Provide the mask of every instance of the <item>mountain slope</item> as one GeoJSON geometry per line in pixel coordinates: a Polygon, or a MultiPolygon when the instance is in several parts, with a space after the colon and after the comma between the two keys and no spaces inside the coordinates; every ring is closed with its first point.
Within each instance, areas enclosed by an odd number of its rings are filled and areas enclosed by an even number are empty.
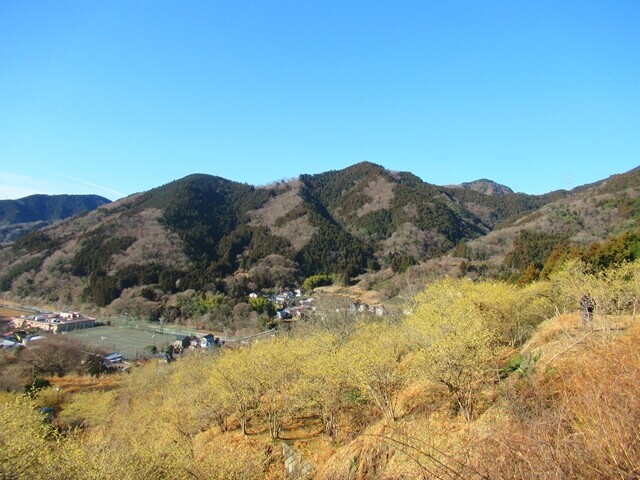
{"type": "Polygon", "coordinates": [[[487,179],[481,179],[470,182],[465,182],[461,184],[462,188],[466,188],[488,195],[504,195],[510,193],[514,193],[512,189],[508,187],[487,179]]]}
{"type": "Polygon", "coordinates": [[[636,232],[640,226],[640,171],[636,169],[622,174],[618,174],[592,184],[578,187],[569,192],[555,192],[546,195],[554,199],[531,213],[522,216],[500,226],[484,237],[467,242],[465,256],[478,268],[487,271],[503,270],[510,268],[504,265],[505,257],[520,254],[515,249],[527,242],[548,243],[543,261],[558,243],[583,247],[629,232],[636,232]]]}
{"type": "Polygon", "coordinates": [[[36,228],[40,228],[55,221],[75,216],[95,209],[110,202],[108,199],[95,195],[32,195],[16,200],[0,200],[0,243],[7,243],[21,235],[36,228]]]}
{"type": "Polygon", "coordinates": [[[40,221],[44,221],[49,222],[66,218],[92,210],[100,206],[110,202],[111,201],[101,196],[93,195],[32,195],[16,200],[0,200],[0,222],[11,223],[22,223],[40,221]]]}
{"type": "Polygon", "coordinates": [[[192,175],[99,208],[80,217],[67,220],[33,234],[0,251],[0,288],[16,295],[72,303],[83,300],[106,306],[123,295],[132,298],[142,295],[154,305],[166,304],[170,295],[189,290],[217,292],[240,299],[251,289],[291,286],[311,274],[335,274],[346,282],[365,271],[405,271],[409,266],[441,258],[457,246],[456,252],[479,269],[499,271],[521,229],[541,230],[554,235],[570,231],[577,241],[586,241],[629,229],[640,218],[638,172],[632,172],[569,192],[560,191],[538,196],[506,192],[501,195],[487,195],[471,188],[433,186],[408,172],[392,172],[366,161],[338,171],[330,171],[260,188],[207,175],[192,175]]]}

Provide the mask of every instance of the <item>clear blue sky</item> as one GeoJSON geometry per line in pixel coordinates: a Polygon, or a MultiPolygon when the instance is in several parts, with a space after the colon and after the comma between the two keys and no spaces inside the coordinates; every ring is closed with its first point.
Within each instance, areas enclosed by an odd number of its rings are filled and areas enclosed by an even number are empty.
{"type": "Polygon", "coordinates": [[[354,0],[100,1],[3,0],[0,4],[0,200],[36,193],[95,193],[114,199],[157,186],[192,173],[206,173],[259,186],[282,178],[343,168],[366,159],[392,170],[411,171],[428,182],[440,185],[489,178],[526,193],[542,193],[595,181],[640,165],[640,1],[532,1],[476,0],[358,1],[354,0]]]}

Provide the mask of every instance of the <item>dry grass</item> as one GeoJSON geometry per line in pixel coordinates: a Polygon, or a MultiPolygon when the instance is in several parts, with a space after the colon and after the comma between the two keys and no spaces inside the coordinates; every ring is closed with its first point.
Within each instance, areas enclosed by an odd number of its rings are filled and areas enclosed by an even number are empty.
{"type": "Polygon", "coordinates": [[[59,387],[62,394],[70,394],[87,392],[108,391],[118,388],[120,385],[121,375],[103,375],[98,377],[74,375],[68,375],[63,377],[53,377],[49,379],[53,387],[59,387]]]}
{"type": "Polygon", "coordinates": [[[317,467],[315,479],[483,478],[562,479],[585,478],[609,478],[630,479],[640,477],[640,348],[640,324],[632,323],[630,317],[609,317],[597,319],[594,333],[580,330],[578,313],[571,313],[544,322],[526,346],[524,351],[542,351],[543,355],[535,370],[525,377],[514,375],[486,392],[486,411],[475,421],[469,424],[454,415],[441,389],[426,383],[413,382],[400,394],[401,418],[392,426],[376,419],[337,445],[312,439],[305,442],[310,459],[317,467]]]}
{"type": "Polygon", "coordinates": [[[502,427],[489,436],[474,438],[474,463],[477,469],[486,471],[491,477],[532,479],[545,478],[637,478],[640,474],[640,351],[637,346],[640,339],[640,326],[633,325],[626,331],[608,341],[582,341],[579,347],[565,349],[531,377],[524,379],[514,379],[505,386],[502,427]]]}
{"type": "Polygon", "coordinates": [[[585,330],[581,328],[580,312],[574,312],[557,316],[542,322],[531,338],[524,346],[522,350],[523,354],[538,352],[542,354],[538,364],[539,368],[548,368],[552,366],[562,357],[591,348],[597,345],[606,344],[613,339],[625,334],[633,324],[631,316],[610,316],[596,315],[594,319],[594,330],[585,330]]]}
{"type": "Polygon", "coordinates": [[[365,303],[369,305],[381,305],[383,302],[379,292],[372,290],[366,290],[356,285],[354,286],[344,287],[337,285],[331,285],[333,286],[317,287],[315,290],[318,294],[333,295],[353,301],[358,300],[362,303],[365,303]]]}
{"type": "Polygon", "coordinates": [[[27,314],[31,314],[32,312],[27,311],[12,307],[0,306],[0,320],[7,320],[11,317],[23,315],[27,314]]]}

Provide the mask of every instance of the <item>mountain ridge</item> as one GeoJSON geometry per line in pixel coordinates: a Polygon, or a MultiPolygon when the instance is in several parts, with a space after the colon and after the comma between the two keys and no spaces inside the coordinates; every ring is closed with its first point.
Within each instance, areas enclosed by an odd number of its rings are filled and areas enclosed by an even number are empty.
{"type": "Polygon", "coordinates": [[[590,224],[579,216],[591,215],[612,227],[593,230],[602,237],[635,228],[633,222],[640,218],[640,204],[635,201],[640,185],[640,174],[637,170],[613,176],[589,186],[535,196],[505,191],[489,195],[476,189],[428,184],[410,172],[394,172],[367,161],[339,170],[334,170],[258,187],[206,174],[194,174],[102,206],[80,217],[59,222],[0,250],[0,286],[12,295],[68,303],[89,302],[100,306],[132,302],[148,287],[157,293],[145,293],[150,303],[167,305],[171,296],[188,290],[217,292],[240,299],[250,290],[297,284],[310,275],[331,274],[347,285],[359,276],[388,271],[400,273],[432,261],[461,256],[469,267],[485,274],[503,274],[503,262],[520,230],[543,228],[582,243],[598,239],[586,229],[590,224]],[[610,200],[607,212],[598,206],[610,200]],[[590,203],[589,197],[597,198],[597,203],[590,203]]]}
{"type": "Polygon", "coordinates": [[[109,199],[96,195],[71,195],[65,194],[57,195],[36,194],[13,200],[0,200],[0,244],[11,241],[28,232],[45,226],[55,221],[64,219],[87,212],[111,202],[109,199]]]}

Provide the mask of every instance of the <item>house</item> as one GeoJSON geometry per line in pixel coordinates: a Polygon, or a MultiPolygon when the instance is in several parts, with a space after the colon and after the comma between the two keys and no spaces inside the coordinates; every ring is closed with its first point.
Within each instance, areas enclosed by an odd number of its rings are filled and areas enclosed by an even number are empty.
{"type": "Polygon", "coordinates": [[[285,304],[295,299],[296,298],[296,294],[290,291],[287,291],[282,293],[275,296],[275,303],[280,304],[285,304]]]}
{"type": "Polygon", "coordinates": [[[287,310],[285,309],[281,309],[276,312],[276,317],[278,320],[282,320],[291,319],[292,317],[291,313],[287,310]]]}
{"type": "Polygon", "coordinates": [[[124,356],[116,352],[114,353],[103,356],[103,361],[105,365],[105,366],[109,366],[115,363],[120,363],[124,361],[124,356]]]}
{"type": "Polygon", "coordinates": [[[174,340],[171,344],[171,348],[174,353],[181,353],[183,349],[182,343],[181,340],[174,340]]]}
{"type": "Polygon", "coordinates": [[[349,310],[352,313],[367,313],[374,314],[378,316],[384,316],[388,313],[383,305],[374,306],[362,303],[358,300],[356,300],[350,305],[349,310]]]}
{"type": "Polygon", "coordinates": [[[103,362],[102,364],[105,369],[109,371],[114,371],[118,370],[121,371],[125,371],[129,370],[130,366],[129,362],[125,362],[125,357],[121,354],[117,352],[103,356],[103,362]]]}
{"type": "Polygon", "coordinates": [[[200,344],[201,348],[210,348],[214,346],[218,346],[219,345],[219,341],[215,336],[211,334],[207,334],[200,338],[200,344]]]}
{"type": "Polygon", "coordinates": [[[0,348],[4,348],[7,349],[15,347],[18,343],[14,341],[8,339],[4,339],[0,341],[0,348]]]}

